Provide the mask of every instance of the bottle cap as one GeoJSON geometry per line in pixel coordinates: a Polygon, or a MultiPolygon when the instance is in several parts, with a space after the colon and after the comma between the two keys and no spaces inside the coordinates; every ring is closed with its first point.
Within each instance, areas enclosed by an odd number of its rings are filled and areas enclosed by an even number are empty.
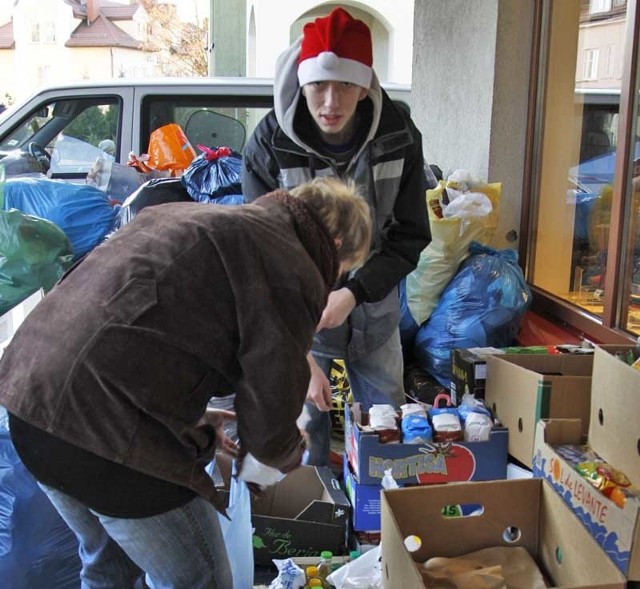
{"type": "Polygon", "coordinates": [[[318,570],[317,566],[313,565],[311,566],[307,566],[305,571],[308,578],[312,577],[317,576],[318,572],[318,570]]]}
{"type": "Polygon", "coordinates": [[[353,560],[354,559],[360,556],[360,552],[357,550],[351,550],[349,554],[349,558],[353,560]]]}
{"type": "Polygon", "coordinates": [[[333,555],[331,551],[322,551],[320,556],[324,559],[332,559],[333,555]]]}

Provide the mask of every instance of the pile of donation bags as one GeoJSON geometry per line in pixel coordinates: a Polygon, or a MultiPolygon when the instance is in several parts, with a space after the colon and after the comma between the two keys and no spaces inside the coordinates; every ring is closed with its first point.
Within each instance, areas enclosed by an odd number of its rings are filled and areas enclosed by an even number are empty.
{"type": "Polygon", "coordinates": [[[512,249],[497,250],[488,245],[496,229],[502,185],[482,183],[463,170],[458,170],[435,188],[426,191],[427,208],[433,241],[421,253],[417,268],[400,284],[401,317],[400,328],[403,351],[442,386],[449,389],[451,380],[451,353],[454,348],[503,347],[514,345],[523,315],[531,304],[531,293],[518,264],[517,252],[512,249]]]}

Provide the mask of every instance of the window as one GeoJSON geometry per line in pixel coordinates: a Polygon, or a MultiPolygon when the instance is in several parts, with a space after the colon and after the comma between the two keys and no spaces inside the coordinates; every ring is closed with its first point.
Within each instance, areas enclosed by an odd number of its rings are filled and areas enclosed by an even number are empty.
{"type": "Polygon", "coordinates": [[[589,5],[589,10],[590,14],[593,14],[610,11],[611,9],[611,4],[612,0],[590,0],[589,5]]]}
{"type": "Polygon", "coordinates": [[[593,80],[597,79],[598,60],[599,50],[597,49],[586,49],[584,52],[584,59],[583,80],[593,80]]]}
{"type": "Polygon", "coordinates": [[[31,42],[34,43],[39,43],[40,41],[40,26],[39,22],[35,22],[31,24],[31,42]]]}
{"type": "Polygon", "coordinates": [[[611,79],[615,77],[615,45],[611,44],[608,44],[606,50],[606,62],[604,78],[611,79]]]}
{"type": "Polygon", "coordinates": [[[172,122],[180,125],[195,149],[199,143],[209,147],[220,147],[225,146],[241,152],[246,141],[256,126],[271,107],[271,99],[258,99],[249,97],[244,105],[238,97],[229,98],[193,95],[195,96],[150,96],[145,98],[142,109],[143,119],[143,127],[141,131],[141,142],[143,146],[148,145],[148,139],[152,131],[161,126],[172,122]]]}
{"type": "MultiPolygon", "coordinates": [[[[73,177],[84,178],[92,167],[98,157],[104,157],[103,148],[99,147],[107,139],[117,145],[119,133],[121,104],[119,99],[112,97],[78,98],[75,97],[43,104],[5,137],[0,145],[0,156],[15,149],[29,154],[31,144],[41,147],[50,157],[50,167],[49,172],[52,177],[73,177]]],[[[114,155],[109,154],[112,160],[114,155]]]]}
{"type": "MultiPolygon", "coordinates": [[[[542,108],[538,113],[538,163],[534,172],[536,186],[527,257],[527,278],[542,308],[553,309],[552,315],[597,341],[613,341],[640,336],[640,116],[637,80],[634,95],[623,95],[621,79],[615,79],[615,56],[621,64],[630,59],[625,53],[627,17],[600,21],[597,27],[580,20],[571,2],[549,2],[548,40],[546,68],[552,68],[556,75],[548,77],[541,70],[542,108]],[[597,49],[584,49],[583,80],[576,79],[575,61],[580,47],[591,47],[597,34],[600,47],[606,47],[605,78],[597,80],[597,49]],[[617,178],[621,157],[628,162],[627,178],[617,178]],[[630,117],[621,115],[630,104],[630,117]],[[566,22],[573,22],[574,30],[567,30],[566,22]],[[563,22],[565,27],[554,27],[555,22],[563,22]]],[[[607,3],[592,2],[591,8],[607,9],[607,3]]]]}
{"type": "Polygon", "coordinates": [[[31,43],[43,43],[50,44],[55,43],[56,39],[55,30],[55,23],[52,21],[33,20],[30,25],[31,39],[31,43]]]}
{"type": "Polygon", "coordinates": [[[55,30],[55,23],[51,21],[45,21],[42,25],[42,42],[45,43],[51,44],[55,43],[56,39],[55,30]]]}
{"type": "Polygon", "coordinates": [[[37,69],[37,76],[39,85],[44,85],[50,81],[51,69],[50,65],[39,65],[37,69]]]}

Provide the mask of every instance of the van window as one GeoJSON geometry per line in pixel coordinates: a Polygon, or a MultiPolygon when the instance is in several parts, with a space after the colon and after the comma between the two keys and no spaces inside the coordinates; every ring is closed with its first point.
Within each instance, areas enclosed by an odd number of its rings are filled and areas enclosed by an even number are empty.
{"type": "Polygon", "coordinates": [[[273,105],[270,97],[233,96],[225,97],[205,95],[183,96],[145,96],[142,105],[141,136],[142,149],[147,149],[151,132],[167,123],[177,123],[185,133],[192,146],[196,149],[198,144],[213,148],[225,146],[241,152],[247,140],[259,122],[273,105]]]}
{"type": "Polygon", "coordinates": [[[27,116],[3,138],[0,144],[0,157],[8,175],[35,172],[49,173],[51,177],[78,177],[85,176],[99,157],[114,158],[117,151],[121,112],[120,100],[115,97],[102,97],[82,98],[70,97],[41,104],[27,116]]]}

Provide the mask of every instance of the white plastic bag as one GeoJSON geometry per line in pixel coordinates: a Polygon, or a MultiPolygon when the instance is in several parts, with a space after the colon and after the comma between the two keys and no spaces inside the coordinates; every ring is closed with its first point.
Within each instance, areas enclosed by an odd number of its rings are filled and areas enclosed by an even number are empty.
{"type": "Polygon", "coordinates": [[[381,549],[382,543],[376,547],[366,552],[354,560],[341,567],[327,577],[327,580],[338,589],[382,589],[381,556],[381,549]]]}
{"type": "Polygon", "coordinates": [[[253,546],[252,542],[253,532],[251,521],[251,515],[250,492],[245,482],[240,480],[236,476],[236,464],[234,460],[230,485],[229,505],[227,512],[230,520],[219,513],[219,519],[233,576],[233,589],[252,589],[254,585],[254,569],[253,546]]]}
{"type": "Polygon", "coordinates": [[[305,585],[305,572],[299,567],[295,563],[292,558],[282,560],[274,559],[272,560],[279,572],[277,577],[269,584],[269,589],[302,589],[305,585]]]}

